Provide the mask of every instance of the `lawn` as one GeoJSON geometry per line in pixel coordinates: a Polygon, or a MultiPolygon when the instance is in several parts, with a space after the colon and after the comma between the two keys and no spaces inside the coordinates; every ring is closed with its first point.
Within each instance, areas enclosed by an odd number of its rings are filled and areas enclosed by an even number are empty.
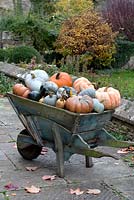
{"type": "Polygon", "coordinates": [[[127,70],[115,70],[111,71],[112,70],[108,71],[100,71],[96,74],[92,74],[94,75],[92,77],[90,74],[89,79],[90,80],[96,83],[99,87],[104,86],[111,86],[118,89],[120,91],[122,98],[125,98],[130,100],[134,100],[134,69],[133,71],[127,70]]]}

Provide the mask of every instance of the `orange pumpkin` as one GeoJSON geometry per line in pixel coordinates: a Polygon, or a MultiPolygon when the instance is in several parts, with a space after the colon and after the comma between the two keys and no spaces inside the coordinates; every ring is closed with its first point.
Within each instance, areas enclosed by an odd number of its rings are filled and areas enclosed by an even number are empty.
{"type": "Polygon", "coordinates": [[[92,85],[92,83],[86,78],[82,77],[77,79],[76,79],[73,84],[74,89],[79,93],[81,91],[85,89],[90,88],[94,89],[94,85],[92,85]]]}
{"type": "Polygon", "coordinates": [[[121,99],[120,92],[118,90],[111,87],[101,87],[103,88],[99,88],[96,92],[96,98],[101,102],[104,104],[104,108],[108,110],[110,109],[114,109],[120,105],[121,103],[121,99]]]}
{"type": "Polygon", "coordinates": [[[57,87],[67,86],[72,87],[72,78],[68,73],[64,72],[61,72],[57,73],[53,75],[50,77],[50,81],[51,81],[57,84],[59,86],[57,87]]]}
{"type": "Polygon", "coordinates": [[[82,96],[74,96],[67,99],[65,104],[65,108],[70,111],[72,112],[81,113],[90,113],[93,109],[93,102],[92,98],[86,95],[82,96]]]}
{"type": "Polygon", "coordinates": [[[22,84],[17,83],[17,84],[14,85],[12,91],[13,89],[13,93],[19,96],[21,96],[25,98],[27,98],[29,93],[30,93],[30,90],[22,84]]]}

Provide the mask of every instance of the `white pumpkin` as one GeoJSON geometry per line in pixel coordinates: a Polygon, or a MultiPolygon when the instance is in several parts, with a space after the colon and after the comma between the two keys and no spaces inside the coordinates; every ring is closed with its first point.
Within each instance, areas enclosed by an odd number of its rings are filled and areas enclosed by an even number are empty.
{"type": "Polygon", "coordinates": [[[46,71],[38,69],[30,71],[30,74],[34,74],[34,76],[39,80],[43,82],[41,83],[43,83],[49,80],[49,77],[46,71]]]}
{"type": "Polygon", "coordinates": [[[40,91],[40,88],[49,78],[48,74],[43,70],[32,70],[34,71],[29,71],[31,72],[27,74],[25,78],[25,83],[28,88],[32,91],[40,91]]]}

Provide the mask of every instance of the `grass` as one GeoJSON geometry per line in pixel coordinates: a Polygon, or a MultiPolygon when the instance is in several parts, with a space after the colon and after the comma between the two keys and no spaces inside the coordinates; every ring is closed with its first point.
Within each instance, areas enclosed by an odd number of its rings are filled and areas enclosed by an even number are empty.
{"type": "Polygon", "coordinates": [[[1,73],[0,74],[0,94],[5,94],[7,92],[11,91],[14,80],[13,80],[1,73]]]}
{"type": "Polygon", "coordinates": [[[111,86],[119,90],[123,99],[124,98],[131,100],[134,100],[134,70],[112,70],[108,71],[108,70],[106,71],[100,71],[95,74],[91,75],[89,73],[88,79],[96,83],[100,87],[107,86],[111,86]]]}

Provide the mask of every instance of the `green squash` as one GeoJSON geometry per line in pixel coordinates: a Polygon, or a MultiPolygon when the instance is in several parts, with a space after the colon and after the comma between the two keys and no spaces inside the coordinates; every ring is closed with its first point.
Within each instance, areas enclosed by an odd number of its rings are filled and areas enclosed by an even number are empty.
{"type": "Polygon", "coordinates": [[[40,92],[36,91],[31,91],[28,95],[28,99],[30,99],[35,101],[39,101],[39,100],[42,96],[40,92]]]}

